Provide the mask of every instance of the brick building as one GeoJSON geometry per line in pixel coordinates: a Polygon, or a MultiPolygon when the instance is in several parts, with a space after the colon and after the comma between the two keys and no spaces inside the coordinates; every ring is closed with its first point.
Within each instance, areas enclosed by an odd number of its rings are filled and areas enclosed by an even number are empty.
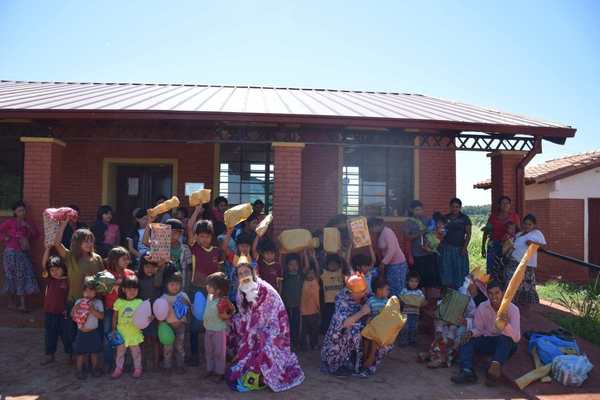
{"type": "Polygon", "coordinates": [[[319,228],[337,213],[379,215],[396,227],[410,199],[422,199],[428,212],[447,209],[447,202],[456,193],[456,150],[483,151],[491,153],[494,197],[507,193],[517,199],[522,198],[522,170],[534,153],[540,152],[542,139],[562,143],[576,131],[570,127],[421,95],[393,93],[339,91],[333,90],[189,85],[119,84],[1,81],[0,86],[0,155],[3,189],[0,193],[0,210],[10,216],[9,203],[23,197],[34,222],[41,226],[43,209],[72,203],[80,205],[82,220],[92,223],[99,204],[111,204],[123,232],[131,225],[131,210],[135,207],[149,207],[158,195],[183,197],[187,189],[202,186],[213,189],[213,194],[226,196],[232,204],[262,199],[275,218],[275,231],[293,227],[319,228]]]}
{"type": "MultiPolygon", "coordinates": [[[[525,171],[525,212],[535,214],[540,228],[544,233],[548,242],[548,248],[552,251],[598,265],[600,265],[600,151],[593,151],[550,160],[540,164],[528,166],[525,171]]],[[[590,275],[587,269],[575,266],[571,263],[541,253],[537,275],[541,280],[562,278],[569,281],[580,282],[588,281],[590,275]]],[[[474,188],[487,189],[492,187],[491,180],[475,184],[474,188]]]]}

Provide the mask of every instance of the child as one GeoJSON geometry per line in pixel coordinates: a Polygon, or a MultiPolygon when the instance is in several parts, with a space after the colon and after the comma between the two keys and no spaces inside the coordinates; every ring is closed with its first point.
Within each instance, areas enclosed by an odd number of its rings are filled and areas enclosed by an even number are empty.
{"type": "Polygon", "coordinates": [[[504,257],[509,256],[514,249],[514,242],[516,235],[516,224],[512,221],[508,221],[505,225],[506,229],[506,233],[502,240],[502,256],[504,257]]]}
{"type": "Polygon", "coordinates": [[[438,253],[438,248],[441,242],[444,238],[446,232],[445,227],[447,223],[447,219],[444,215],[439,212],[435,212],[432,217],[426,234],[421,237],[423,241],[422,246],[425,251],[431,253],[438,253]]]}
{"type": "Polygon", "coordinates": [[[228,206],[228,201],[225,197],[221,196],[218,197],[214,199],[214,206],[211,211],[213,223],[218,221],[220,222],[224,222],[224,212],[227,210],[228,206]]]}
{"type": "Polygon", "coordinates": [[[276,244],[267,238],[263,239],[258,243],[258,237],[255,241],[255,247],[258,247],[259,254],[257,265],[257,272],[261,279],[266,281],[278,291],[281,292],[282,270],[280,263],[276,259],[276,244]]]}
{"type": "Polygon", "coordinates": [[[322,333],[325,333],[329,327],[330,322],[335,310],[335,299],[337,295],[345,286],[344,275],[342,269],[343,260],[338,254],[330,254],[326,256],[325,269],[321,274],[321,278],[324,296],[324,300],[322,318],[322,333]]]}
{"type": "Polygon", "coordinates": [[[49,257],[50,248],[46,247],[43,259],[45,267],[43,274],[46,285],[46,289],[44,297],[44,303],[45,321],[44,325],[45,331],[45,348],[46,358],[40,365],[46,365],[54,362],[58,338],[60,337],[62,341],[65,353],[71,357],[72,351],[72,342],[70,321],[66,313],[66,303],[68,292],[68,282],[66,274],[66,267],[64,263],[60,258],[55,256],[49,257]]]}
{"type": "MultiPolygon", "coordinates": [[[[105,337],[114,331],[113,322],[113,306],[119,295],[119,286],[125,278],[134,278],[136,273],[128,268],[131,260],[129,252],[124,247],[116,247],[109,251],[106,261],[106,268],[115,278],[115,282],[113,286],[112,291],[104,296],[104,309],[103,332],[105,337]]],[[[111,345],[104,345],[104,366],[105,370],[110,371],[114,363],[114,353],[111,345]]]]}
{"type": "Polygon", "coordinates": [[[98,208],[96,220],[91,229],[94,234],[96,241],[96,247],[98,248],[98,252],[102,257],[106,257],[110,249],[118,245],[120,240],[120,235],[119,226],[116,224],[112,224],[113,212],[112,208],[107,205],[103,205],[98,208]]]}
{"type": "MultiPolygon", "coordinates": [[[[175,372],[179,374],[184,374],[185,370],[184,366],[185,354],[184,345],[187,317],[186,316],[175,322],[169,323],[175,335],[175,340],[174,344],[164,346],[163,350],[164,366],[168,373],[171,373],[173,353],[175,349],[176,357],[176,367],[175,372]]],[[[191,303],[186,293],[182,291],[183,285],[183,277],[178,271],[167,278],[166,285],[166,292],[160,297],[166,299],[171,308],[179,297],[189,308],[191,303]]]]}
{"type": "Polygon", "coordinates": [[[136,276],[124,278],[119,289],[119,297],[114,303],[114,316],[112,326],[113,333],[117,330],[125,342],[117,347],[116,367],[112,375],[112,379],[117,379],[122,375],[124,365],[126,350],[130,350],[134,365],[133,378],[140,378],[142,374],[142,358],[140,346],[144,339],[142,332],[133,322],[133,315],[136,309],[142,304],[142,300],[138,298],[139,288],[139,283],[136,276]]]}
{"type": "Polygon", "coordinates": [[[378,270],[373,268],[374,262],[373,264],[374,257],[370,257],[364,254],[357,254],[352,257],[351,262],[352,268],[354,272],[359,272],[364,275],[365,279],[367,283],[369,293],[372,293],[372,280],[378,276],[378,270]]]}
{"type": "Polygon", "coordinates": [[[136,208],[133,212],[133,216],[135,219],[135,228],[127,238],[128,246],[128,250],[135,259],[136,270],[139,267],[142,254],[146,253],[149,249],[143,242],[144,233],[148,224],[148,216],[146,211],[141,208],[136,208]]]}
{"type": "Polygon", "coordinates": [[[299,254],[291,253],[286,256],[284,275],[282,285],[282,298],[287,311],[290,325],[290,337],[292,346],[295,350],[299,344],[300,332],[300,307],[303,282],[303,274],[299,267],[301,262],[299,254]]]}
{"type": "MultiPolygon", "coordinates": [[[[182,222],[177,219],[171,218],[164,223],[171,226],[171,241],[170,258],[171,262],[167,267],[171,268],[160,268],[159,273],[163,279],[164,284],[169,277],[169,276],[175,272],[179,272],[181,274],[183,281],[183,288],[189,283],[191,266],[192,262],[192,257],[190,249],[187,244],[183,244],[181,241],[184,229],[182,222]]],[[[150,248],[150,237],[151,223],[156,219],[151,217],[146,230],[144,233],[144,244],[150,248]]]]}
{"type": "Polygon", "coordinates": [[[203,319],[203,324],[206,331],[204,338],[204,345],[206,360],[207,378],[214,376],[216,383],[224,379],[226,356],[227,336],[228,328],[227,321],[231,318],[234,308],[227,297],[229,286],[228,280],[224,273],[220,272],[211,273],[207,278],[206,289],[208,296],[203,319]]]}
{"type": "MultiPolygon", "coordinates": [[[[214,241],[214,233],[212,221],[204,220],[196,221],[198,216],[203,209],[201,206],[196,208],[188,222],[188,233],[189,243],[192,253],[192,273],[190,281],[190,285],[187,291],[190,298],[194,299],[196,292],[200,291],[204,292],[207,281],[207,277],[211,274],[223,270],[223,254],[221,249],[212,245],[214,241]]],[[[196,319],[192,314],[190,324],[190,346],[191,356],[187,363],[191,366],[199,366],[198,355],[199,351],[198,334],[202,325],[201,321],[196,319]]]]}
{"type": "Polygon", "coordinates": [[[231,240],[231,236],[233,232],[233,228],[227,228],[226,234],[222,237],[221,246],[224,256],[226,268],[226,274],[230,282],[229,298],[233,302],[235,302],[235,293],[237,293],[238,285],[238,279],[236,269],[239,263],[238,261],[241,256],[243,256],[250,261],[251,268],[257,266],[251,253],[253,241],[251,237],[242,232],[235,241],[236,251],[232,251],[229,246],[231,240]]]}
{"type": "Polygon", "coordinates": [[[85,366],[88,356],[91,358],[92,376],[97,377],[101,376],[102,372],[99,367],[98,356],[102,351],[102,338],[98,329],[98,321],[104,318],[104,312],[102,301],[96,298],[96,285],[93,278],[89,277],[85,279],[83,286],[83,298],[76,301],[73,307],[71,317],[78,320],[78,331],[73,346],[73,350],[77,357],[77,372],[76,377],[81,380],[86,379],[85,366]],[[85,317],[79,319],[75,316],[82,315],[85,317]],[[84,316],[87,312],[87,318],[84,316]],[[89,307],[87,311],[84,310],[89,307]]]}
{"type": "MultiPolygon", "coordinates": [[[[189,220],[188,217],[188,209],[185,207],[178,207],[175,211],[173,217],[178,220],[182,222],[183,226],[187,228],[189,220]]],[[[186,230],[185,229],[180,239],[182,243],[187,243],[188,241],[188,231],[186,230]]]]}
{"type": "MultiPolygon", "coordinates": [[[[383,276],[379,276],[372,281],[371,285],[371,289],[374,295],[368,298],[367,303],[370,309],[370,315],[369,320],[370,320],[377,316],[383,309],[387,303],[389,295],[389,286],[383,276]]],[[[363,338],[364,354],[362,375],[368,374],[368,371],[375,361],[377,352],[379,350],[379,346],[373,341],[369,339],[363,338]]]]}
{"type": "Polygon", "coordinates": [[[301,339],[300,346],[303,348],[307,339],[312,351],[318,348],[320,325],[320,290],[318,278],[319,274],[318,267],[313,249],[312,257],[304,275],[304,280],[302,288],[300,309],[301,317],[301,339]]]}
{"type": "MultiPolygon", "coordinates": [[[[142,254],[140,259],[141,261],[140,268],[137,275],[139,284],[139,291],[138,296],[142,301],[149,300],[152,304],[162,293],[161,289],[162,283],[160,279],[157,279],[157,272],[159,265],[151,260],[150,254],[142,254]]],[[[147,361],[146,370],[158,370],[160,355],[160,350],[158,338],[158,325],[156,320],[152,316],[152,321],[149,326],[143,329],[144,342],[142,344],[142,349],[145,354],[151,353],[151,357],[147,359],[144,354],[141,360],[152,360],[151,364],[147,361]]]]}
{"type": "Polygon", "coordinates": [[[401,298],[403,305],[403,312],[407,317],[406,325],[402,330],[399,339],[399,345],[412,345],[416,343],[416,337],[418,329],[418,323],[420,312],[420,308],[426,299],[422,291],[418,288],[420,283],[420,275],[416,272],[412,271],[408,274],[407,281],[407,287],[402,290],[401,294],[401,298]]]}

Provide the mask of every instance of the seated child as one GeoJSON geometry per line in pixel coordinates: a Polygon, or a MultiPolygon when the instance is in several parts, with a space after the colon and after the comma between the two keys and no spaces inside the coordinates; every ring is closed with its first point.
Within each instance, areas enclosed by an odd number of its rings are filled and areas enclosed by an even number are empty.
{"type": "Polygon", "coordinates": [[[345,284],[344,274],[342,269],[343,265],[343,260],[338,254],[328,254],[325,261],[325,268],[321,274],[321,280],[323,288],[324,302],[322,309],[322,324],[321,329],[323,334],[327,331],[335,310],[335,300],[338,293],[344,288],[345,284]]]}
{"type": "Polygon", "coordinates": [[[78,330],[73,346],[73,350],[77,357],[77,372],[76,377],[81,380],[86,379],[85,367],[89,356],[91,360],[91,369],[93,377],[98,377],[102,375],[102,371],[99,367],[99,353],[103,352],[102,339],[98,326],[100,322],[104,317],[104,310],[102,301],[96,297],[96,285],[92,277],[88,277],[84,280],[83,287],[83,297],[76,301],[71,312],[72,319],[77,322],[78,330]]]}
{"type": "Polygon", "coordinates": [[[406,323],[401,332],[399,338],[399,345],[411,345],[416,343],[416,337],[418,329],[418,323],[420,312],[420,307],[423,306],[425,299],[423,292],[419,289],[420,277],[417,272],[411,271],[407,277],[407,287],[402,290],[400,294],[402,302],[402,311],[407,317],[406,323]]]}
{"type": "MultiPolygon", "coordinates": [[[[184,344],[187,319],[186,315],[182,319],[169,323],[175,335],[175,340],[173,344],[169,345],[164,345],[163,349],[164,367],[169,374],[173,365],[173,352],[175,352],[176,366],[175,372],[181,375],[185,373],[184,363],[185,359],[185,353],[184,344]]],[[[183,277],[178,271],[167,278],[165,293],[160,297],[167,300],[168,304],[172,308],[175,302],[179,297],[188,307],[188,311],[191,304],[189,298],[183,290],[183,277]]]]}
{"type": "Polygon", "coordinates": [[[309,264],[304,275],[304,280],[302,289],[300,309],[301,315],[301,341],[300,345],[303,349],[307,339],[311,350],[318,349],[320,328],[320,290],[318,276],[318,265],[315,258],[313,258],[309,264]]]}
{"type": "MultiPolygon", "coordinates": [[[[379,276],[372,281],[371,288],[373,295],[368,298],[367,303],[369,305],[370,311],[369,320],[371,320],[381,312],[387,303],[389,295],[389,287],[384,277],[383,276],[379,276]]],[[[379,346],[373,341],[363,337],[363,370],[360,374],[365,374],[376,360],[376,356],[379,346]]]]}
{"type": "Polygon", "coordinates": [[[290,327],[290,336],[292,348],[295,350],[299,344],[300,334],[300,325],[301,321],[300,308],[303,283],[304,279],[303,272],[300,268],[301,260],[299,255],[295,253],[291,253],[286,255],[284,274],[282,285],[282,298],[288,315],[290,327]]]}
{"type": "Polygon", "coordinates": [[[231,318],[234,308],[227,296],[229,288],[229,283],[225,274],[221,272],[215,272],[208,276],[206,282],[206,289],[208,296],[203,318],[203,323],[205,330],[204,345],[207,373],[205,377],[209,378],[214,376],[216,382],[223,380],[225,371],[228,328],[227,321],[231,318]]]}
{"type": "Polygon", "coordinates": [[[66,312],[66,304],[69,287],[68,283],[66,267],[63,261],[58,257],[54,256],[50,257],[49,252],[50,248],[46,247],[43,260],[44,260],[45,269],[43,273],[43,277],[46,283],[46,289],[44,297],[44,304],[45,320],[44,324],[45,334],[45,348],[46,358],[40,365],[46,365],[54,362],[58,339],[60,337],[66,354],[71,358],[72,350],[71,323],[66,312]]]}
{"type": "Polygon", "coordinates": [[[467,276],[463,285],[458,291],[470,297],[469,303],[465,309],[464,315],[460,325],[455,325],[444,321],[438,320],[434,321],[435,331],[434,339],[430,346],[429,353],[419,353],[419,361],[423,362],[428,361],[427,368],[450,367],[457,356],[462,339],[466,333],[472,328],[474,315],[476,307],[473,297],[478,291],[473,281],[471,276],[467,276]]]}
{"type": "Polygon", "coordinates": [[[139,282],[136,276],[124,278],[120,286],[118,299],[114,302],[113,307],[114,313],[112,323],[112,328],[113,332],[117,331],[123,339],[124,343],[117,346],[116,366],[112,376],[114,380],[122,376],[126,353],[129,348],[134,365],[133,378],[140,378],[142,374],[142,357],[140,345],[144,340],[142,332],[133,322],[133,315],[135,311],[143,302],[138,296],[139,292],[139,282]]]}

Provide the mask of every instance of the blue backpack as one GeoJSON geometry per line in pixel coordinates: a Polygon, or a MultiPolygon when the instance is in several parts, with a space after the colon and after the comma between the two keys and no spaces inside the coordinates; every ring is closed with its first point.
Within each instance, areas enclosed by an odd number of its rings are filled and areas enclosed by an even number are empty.
{"type": "Polygon", "coordinates": [[[528,349],[531,354],[533,347],[537,349],[538,356],[543,364],[551,364],[555,357],[568,354],[571,355],[580,355],[580,349],[574,339],[562,338],[552,335],[547,335],[534,333],[529,337],[528,349]]]}

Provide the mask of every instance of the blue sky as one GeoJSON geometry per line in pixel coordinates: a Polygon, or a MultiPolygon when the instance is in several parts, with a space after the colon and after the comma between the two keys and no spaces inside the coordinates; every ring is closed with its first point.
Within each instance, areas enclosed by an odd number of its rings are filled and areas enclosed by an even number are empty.
{"type": "MultiPolygon", "coordinates": [[[[572,153],[600,148],[600,10],[600,1],[568,1],[484,2],[472,1],[408,2],[298,1],[229,1],[225,2],[185,1],[170,2],[140,1],[70,1],[38,2],[5,0],[0,2],[0,79],[251,84],[412,92],[432,95],[569,124],[578,129],[578,135],[563,147],[544,143],[544,154],[535,158],[534,163],[572,153]]],[[[489,177],[489,161],[483,153],[458,153],[458,193],[467,205],[489,202],[489,192],[471,189],[473,182],[489,177]]]]}

